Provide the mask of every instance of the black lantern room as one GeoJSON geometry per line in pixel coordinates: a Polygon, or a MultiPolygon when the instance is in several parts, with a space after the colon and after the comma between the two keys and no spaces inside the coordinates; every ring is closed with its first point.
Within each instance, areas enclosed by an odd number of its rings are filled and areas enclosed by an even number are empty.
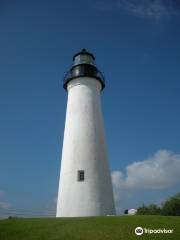
{"type": "Polygon", "coordinates": [[[67,90],[67,83],[76,78],[83,77],[91,77],[96,79],[101,82],[102,88],[102,90],[105,86],[105,83],[104,78],[102,74],[97,68],[95,64],[95,59],[94,55],[86,51],[86,49],[82,49],[82,50],[73,56],[73,64],[70,70],[65,75],[63,87],[67,90]]]}

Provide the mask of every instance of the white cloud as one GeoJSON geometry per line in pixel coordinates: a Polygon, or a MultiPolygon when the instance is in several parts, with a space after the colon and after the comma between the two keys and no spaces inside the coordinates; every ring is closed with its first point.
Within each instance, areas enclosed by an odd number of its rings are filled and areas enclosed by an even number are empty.
{"type": "Polygon", "coordinates": [[[174,0],[120,0],[108,2],[101,0],[103,1],[99,1],[96,3],[96,7],[101,10],[116,10],[120,9],[130,13],[131,14],[138,16],[144,17],[155,18],[159,18],[165,15],[178,14],[180,13],[180,4],[178,1],[174,0]]]}
{"type": "Polygon", "coordinates": [[[180,184],[180,155],[171,152],[167,150],[158,150],[154,155],[143,161],[134,162],[126,167],[125,174],[121,171],[116,171],[112,172],[112,180],[115,199],[116,203],[121,197],[121,192],[128,189],[131,193],[134,191],[151,189],[149,190],[162,189],[168,188],[180,184]]]}

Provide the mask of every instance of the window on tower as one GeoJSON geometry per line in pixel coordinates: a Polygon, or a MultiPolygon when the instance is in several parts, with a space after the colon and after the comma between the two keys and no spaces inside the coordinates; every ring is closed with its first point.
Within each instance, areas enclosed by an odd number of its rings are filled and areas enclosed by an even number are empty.
{"type": "Polygon", "coordinates": [[[78,181],[84,181],[84,170],[78,170],[78,176],[77,177],[78,181]]]}

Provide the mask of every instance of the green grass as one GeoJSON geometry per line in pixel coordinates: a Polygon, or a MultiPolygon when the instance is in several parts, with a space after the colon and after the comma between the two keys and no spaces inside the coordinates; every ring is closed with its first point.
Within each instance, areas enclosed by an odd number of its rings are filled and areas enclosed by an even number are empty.
{"type": "Polygon", "coordinates": [[[68,240],[120,240],[143,239],[165,239],[169,240],[173,239],[180,240],[180,217],[151,216],[120,216],[114,217],[108,216],[110,217],[99,217],[77,218],[43,218],[0,220],[0,240],[68,240]],[[174,229],[174,234],[144,234],[141,236],[135,236],[134,229],[138,226],[154,229],[165,228],[170,229],[174,229]]]}

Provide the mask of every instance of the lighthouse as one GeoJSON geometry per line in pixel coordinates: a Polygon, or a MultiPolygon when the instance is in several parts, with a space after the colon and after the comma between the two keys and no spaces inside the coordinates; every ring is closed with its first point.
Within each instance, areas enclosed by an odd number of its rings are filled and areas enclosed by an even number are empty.
{"type": "Polygon", "coordinates": [[[73,56],[73,63],[70,69],[64,79],[63,87],[67,91],[68,95],[66,115],[64,135],[62,154],[60,176],[57,206],[56,217],[70,217],[93,216],[115,215],[115,211],[111,179],[108,161],[107,148],[105,138],[104,126],[101,105],[101,93],[105,86],[104,77],[95,64],[95,58],[93,54],[83,49],[73,56]]]}

